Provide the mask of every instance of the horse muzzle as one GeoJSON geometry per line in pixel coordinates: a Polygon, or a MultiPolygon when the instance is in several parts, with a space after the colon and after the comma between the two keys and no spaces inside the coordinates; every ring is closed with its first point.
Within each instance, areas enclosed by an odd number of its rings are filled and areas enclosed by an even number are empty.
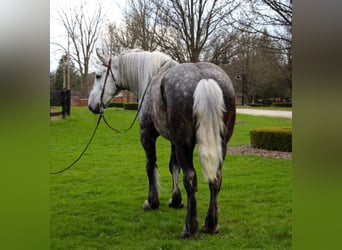
{"type": "Polygon", "coordinates": [[[92,105],[88,105],[89,110],[93,113],[96,114],[100,114],[104,113],[105,108],[104,107],[102,104],[97,104],[94,108],[92,105]]]}

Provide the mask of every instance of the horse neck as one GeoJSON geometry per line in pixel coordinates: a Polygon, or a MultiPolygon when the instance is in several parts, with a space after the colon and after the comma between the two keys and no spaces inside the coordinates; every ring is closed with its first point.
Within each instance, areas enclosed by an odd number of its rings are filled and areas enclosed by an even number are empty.
{"type": "Polygon", "coordinates": [[[145,54],[141,54],[137,53],[129,57],[125,55],[122,55],[119,62],[122,81],[122,86],[120,86],[122,89],[129,90],[136,94],[140,100],[146,88],[153,77],[162,70],[175,66],[177,63],[171,59],[167,57],[158,55],[152,55],[152,53],[145,52],[145,54]]]}

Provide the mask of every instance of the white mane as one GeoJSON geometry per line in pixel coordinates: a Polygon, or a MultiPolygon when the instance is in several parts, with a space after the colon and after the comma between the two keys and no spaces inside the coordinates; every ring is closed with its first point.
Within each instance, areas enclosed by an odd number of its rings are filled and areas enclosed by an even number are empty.
{"type": "Polygon", "coordinates": [[[152,77],[156,75],[163,66],[168,68],[177,64],[174,60],[173,60],[167,55],[163,53],[157,51],[151,52],[138,50],[134,49],[135,50],[129,50],[124,52],[118,56],[119,60],[119,70],[121,75],[122,87],[125,89],[129,89],[137,93],[140,98],[149,81],[151,81],[152,77]]]}

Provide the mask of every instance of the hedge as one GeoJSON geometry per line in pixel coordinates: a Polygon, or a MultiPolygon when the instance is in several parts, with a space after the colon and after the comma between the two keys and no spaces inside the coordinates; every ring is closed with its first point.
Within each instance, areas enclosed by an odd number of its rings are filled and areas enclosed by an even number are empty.
{"type": "Polygon", "coordinates": [[[113,102],[109,104],[108,107],[124,108],[123,107],[123,103],[117,102],[113,102]]]}
{"type": "Polygon", "coordinates": [[[256,107],[261,107],[264,105],[261,103],[250,103],[246,105],[249,105],[247,106],[256,107]]]}
{"type": "Polygon", "coordinates": [[[292,107],[292,102],[273,102],[271,106],[276,107],[292,107]]]}
{"type": "Polygon", "coordinates": [[[123,106],[124,109],[127,110],[137,110],[138,108],[138,103],[124,103],[123,106]]]}
{"type": "Polygon", "coordinates": [[[137,110],[138,108],[138,103],[125,103],[113,102],[109,104],[108,107],[124,108],[126,110],[137,110]]]}
{"type": "Polygon", "coordinates": [[[250,131],[250,138],[252,147],[270,150],[284,151],[288,152],[292,152],[292,128],[258,128],[250,131]]]}

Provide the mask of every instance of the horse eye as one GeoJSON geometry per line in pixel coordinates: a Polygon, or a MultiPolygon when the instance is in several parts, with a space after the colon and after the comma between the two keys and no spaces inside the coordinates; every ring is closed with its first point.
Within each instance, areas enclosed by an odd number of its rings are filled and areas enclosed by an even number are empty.
{"type": "Polygon", "coordinates": [[[101,75],[96,75],[96,79],[100,79],[101,77],[101,75]]]}

